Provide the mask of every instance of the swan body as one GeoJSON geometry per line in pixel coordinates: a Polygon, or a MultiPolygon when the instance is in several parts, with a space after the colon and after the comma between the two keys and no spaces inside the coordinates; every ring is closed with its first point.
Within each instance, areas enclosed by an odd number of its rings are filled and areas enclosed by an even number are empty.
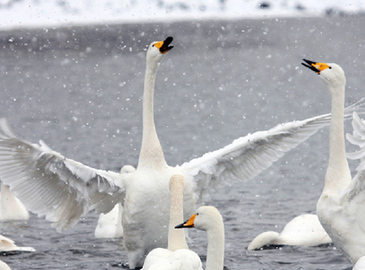
{"type": "MultiPolygon", "coordinates": [[[[145,79],[143,99],[143,130],[142,143],[136,171],[125,174],[95,169],[65,157],[50,148],[42,140],[36,145],[21,139],[14,135],[5,119],[0,120],[0,178],[15,194],[29,210],[47,218],[60,231],[75,225],[81,217],[94,210],[98,213],[108,213],[118,202],[123,204],[122,220],[124,245],[126,249],[130,268],[141,267],[148,252],[157,247],[166,247],[167,243],[170,202],[169,182],[172,175],[177,174],[183,175],[185,181],[184,198],[184,216],[188,217],[194,212],[195,204],[209,187],[213,187],[220,183],[229,183],[251,179],[284,155],[288,151],[307,139],[319,129],[329,124],[330,115],[323,115],[300,121],[296,121],[279,125],[269,130],[256,132],[240,138],[220,149],[209,153],[178,166],[173,167],[168,165],[164,158],[164,154],[156,132],[153,113],[155,79],[159,63],[164,55],[171,49],[171,36],[164,41],[151,43],[147,51],[145,79]],[[164,213],[160,217],[155,213],[164,213]]],[[[348,114],[359,106],[349,108],[348,114]]]]}
{"type": "MultiPolygon", "coordinates": [[[[96,238],[118,238],[123,237],[122,216],[123,207],[121,203],[117,203],[111,211],[105,214],[101,213],[99,216],[98,223],[94,233],[96,238]]],[[[121,174],[130,173],[135,171],[134,167],[130,165],[126,165],[121,168],[121,174]]]]}
{"type": "Polygon", "coordinates": [[[257,236],[249,245],[247,249],[250,250],[257,250],[262,248],[265,246],[279,246],[283,245],[298,246],[308,247],[313,246],[319,246],[319,245],[332,243],[332,241],[326,232],[323,228],[318,219],[317,215],[309,214],[304,214],[294,218],[290,222],[286,224],[282,232],[278,233],[273,231],[264,232],[257,236]]]}
{"type": "Polygon", "coordinates": [[[122,207],[121,203],[117,203],[111,211],[105,214],[101,213],[99,216],[97,227],[95,229],[95,233],[94,231],[95,238],[118,238],[123,237],[123,229],[121,220],[123,207],[122,207]]]}
{"type": "Polygon", "coordinates": [[[1,261],[0,262],[0,269],[3,270],[11,270],[11,269],[5,262],[1,261]]]}
{"type": "Polygon", "coordinates": [[[358,261],[356,263],[352,269],[353,270],[365,270],[365,256],[361,256],[363,257],[360,257],[358,261]]]}
{"type": "Polygon", "coordinates": [[[189,220],[181,224],[176,226],[175,228],[189,228],[194,227],[198,229],[203,230],[207,232],[208,244],[207,249],[206,270],[222,270],[224,265],[224,243],[225,239],[224,232],[224,226],[222,217],[219,212],[215,207],[211,206],[203,206],[198,208],[195,214],[192,215],[189,220]]]}
{"type": "MultiPolygon", "coordinates": [[[[352,179],[346,156],[344,133],[344,107],[345,87],[346,81],[344,72],[340,66],[336,64],[326,63],[320,63],[304,60],[307,64],[304,65],[315,71],[326,84],[331,96],[331,108],[332,114],[329,137],[329,160],[325,178],[325,184],[321,195],[317,203],[317,214],[322,225],[333,241],[334,245],[338,248],[355,264],[360,257],[365,256],[365,203],[364,180],[363,170],[359,170],[356,176],[352,179]]],[[[354,137],[357,138],[361,130],[365,135],[364,130],[358,129],[353,121],[354,131],[354,137]]],[[[361,121],[358,122],[359,126],[365,127],[361,121]]],[[[356,116],[354,120],[356,123],[356,116]]]]}
{"type": "Polygon", "coordinates": [[[168,238],[168,249],[160,248],[153,249],[147,256],[142,270],[151,270],[156,269],[160,270],[164,269],[169,270],[203,270],[201,261],[198,255],[189,249],[186,242],[184,230],[178,230],[174,228],[175,225],[181,223],[183,220],[183,203],[184,183],[184,179],[182,175],[172,175],[170,182],[171,199],[170,208],[170,216],[168,238]]]}
{"type": "Polygon", "coordinates": [[[15,245],[14,241],[2,235],[0,235],[0,251],[3,252],[12,252],[16,251],[29,252],[34,252],[35,250],[34,248],[30,247],[20,247],[16,245],[15,245]]]}
{"type": "Polygon", "coordinates": [[[10,190],[9,186],[5,185],[1,182],[0,201],[0,221],[22,220],[28,220],[29,218],[29,214],[27,210],[23,204],[15,196],[10,190]]]}

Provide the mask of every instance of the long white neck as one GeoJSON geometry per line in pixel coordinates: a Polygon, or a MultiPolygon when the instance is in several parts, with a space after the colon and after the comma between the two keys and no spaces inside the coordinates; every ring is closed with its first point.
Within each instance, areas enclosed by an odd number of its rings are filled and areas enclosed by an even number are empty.
{"type": "Polygon", "coordinates": [[[224,227],[223,222],[215,222],[213,227],[210,228],[207,232],[208,244],[207,251],[206,270],[221,270],[223,269],[224,261],[224,227]]]}
{"type": "Polygon", "coordinates": [[[154,92],[155,80],[158,67],[158,62],[149,63],[147,59],[144,87],[143,104],[143,133],[142,144],[139,158],[138,167],[151,167],[158,168],[162,167],[167,166],[164,156],[162,148],[158,138],[155,126],[154,119],[154,92]]]}
{"type": "Polygon", "coordinates": [[[347,160],[346,155],[344,133],[344,106],[345,86],[343,85],[331,86],[338,89],[330,90],[332,97],[331,117],[329,149],[329,161],[325,179],[325,184],[324,191],[329,191],[336,192],[342,190],[348,186],[351,180],[351,174],[349,169],[347,160]]]}
{"type": "Polygon", "coordinates": [[[168,250],[174,251],[178,249],[188,249],[185,237],[184,229],[175,229],[175,226],[182,223],[184,219],[183,214],[183,202],[184,182],[176,182],[178,183],[173,182],[170,187],[171,191],[170,219],[169,223],[168,244],[168,250]]]}
{"type": "Polygon", "coordinates": [[[249,250],[253,250],[258,249],[266,245],[280,244],[278,240],[279,240],[279,233],[271,231],[270,231],[259,234],[252,242],[251,242],[247,248],[249,250]]]}

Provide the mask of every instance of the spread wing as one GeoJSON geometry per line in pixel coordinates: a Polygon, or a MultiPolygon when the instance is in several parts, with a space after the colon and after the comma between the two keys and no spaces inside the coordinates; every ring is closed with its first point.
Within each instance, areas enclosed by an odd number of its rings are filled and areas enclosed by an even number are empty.
{"type": "Polygon", "coordinates": [[[29,210],[41,216],[45,216],[47,220],[54,222],[54,226],[59,230],[63,230],[74,225],[81,217],[86,215],[90,211],[95,209],[98,212],[107,212],[111,210],[116,203],[120,202],[123,197],[124,193],[123,183],[121,174],[108,171],[97,170],[67,158],[49,148],[46,144],[40,141],[40,144],[32,144],[16,137],[11,131],[6,120],[1,118],[0,123],[0,177],[3,182],[11,187],[10,188],[26,207],[29,210]]]}
{"type": "MultiPolygon", "coordinates": [[[[356,175],[353,179],[348,191],[349,200],[351,200],[357,196],[362,193],[365,187],[365,128],[365,124],[360,118],[356,112],[354,112],[353,115],[352,128],[353,126],[353,134],[346,134],[346,137],[349,142],[359,147],[359,150],[351,153],[347,153],[347,157],[354,160],[359,159],[360,161],[358,167],[355,169],[358,171],[356,175]]],[[[363,201],[365,202],[365,196],[363,201]]],[[[365,215],[364,220],[365,222],[365,215]]]]}
{"type": "Polygon", "coordinates": [[[359,164],[356,169],[357,173],[346,190],[345,194],[347,201],[346,207],[349,214],[356,217],[356,221],[364,231],[365,229],[365,195],[364,191],[365,187],[365,123],[361,120],[355,111],[353,114],[352,128],[353,126],[353,134],[346,134],[346,137],[349,142],[359,147],[359,150],[351,153],[347,153],[347,157],[350,159],[359,159],[359,164]]]}
{"type": "MultiPolygon", "coordinates": [[[[230,144],[216,151],[207,153],[200,157],[183,164],[181,167],[190,174],[192,175],[197,183],[197,192],[201,195],[209,187],[214,186],[222,182],[227,182],[229,183],[248,180],[256,176],[262,171],[270,166],[287,152],[303,142],[317,131],[322,128],[330,124],[331,114],[326,114],[300,121],[295,121],[279,125],[269,130],[256,132],[237,139],[230,144]]],[[[350,117],[353,111],[365,105],[361,99],[360,101],[350,106],[345,109],[346,118],[350,117]]]]}

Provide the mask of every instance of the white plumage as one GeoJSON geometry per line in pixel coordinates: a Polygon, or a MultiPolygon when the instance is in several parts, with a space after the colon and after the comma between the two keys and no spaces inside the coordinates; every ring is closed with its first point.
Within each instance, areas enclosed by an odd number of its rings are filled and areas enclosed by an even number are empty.
{"type": "Polygon", "coordinates": [[[195,228],[206,231],[208,240],[207,249],[206,270],[222,270],[224,266],[224,247],[225,243],[224,228],[223,219],[220,213],[215,207],[211,206],[200,206],[196,211],[187,221],[181,224],[176,226],[175,228],[195,228]]]}
{"type": "MultiPolygon", "coordinates": [[[[270,130],[257,132],[238,139],[228,146],[195,159],[180,166],[172,167],[167,164],[155,129],[153,107],[155,79],[159,63],[164,53],[171,49],[172,38],[168,38],[164,41],[152,42],[147,51],[146,69],[143,102],[143,136],[138,165],[134,172],[126,174],[94,169],[67,158],[49,148],[44,142],[33,144],[18,138],[13,134],[5,120],[0,121],[0,178],[15,194],[29,210],[47,218],[59,230],[63,230],[74,225],[80,218],[92,210],[102,213],[110,212],[117,203],[123,203],[122,223],[124,234],[124,244],[127,252],[130,268],[141,267],[147,253],[157,247],[167,246],[167,233],[169,206],[169,191],[168,184],[173,174],[182,174],[185,180],[184,203],[184,213],[187,217],[194,211],[196,202],[209,187],[222,183],[247,180],[252,178],[317,131],[329,123],[330,115],[324,115],[304,120],[279,125],[270,130]],[[158,218],[154,213],[166,213],[158,218]]],[[[349,108],[351,113],[358,105],[349,108]]]]}
{"type": "Polygon", "coordinates": [[[0,262],[0,269],[3,270],[11,270],[11,269],[5,262],[1,261],[0,262]]]}
{"type": "Polygon", "coordinates": [[[184,230],[179,230],[174,228],[175,226],[183,221],[183,203],[184,183],[184,179],[182,175],[172,175],[170,182],[171,199],[170,208],[170,216],[168,238],[168,245],[167,249],[163,248],[157,248],[152,250],[147,256],[142,270],[154,270],[152,269],[160,270],[164,269],[169,270],[203,270],[201,261],[198,255],[189,249],[186,242],[184,230]]]}
{"type": "Polygon", "coordinates": [[[27,210],[24,205],[20,202],[18,198],[16,198],[14,194],[10,191],[9,186],[5,185],[1,182],[0,201],[0,221],[24,220],[29,220],[29,214],[27,210]]]}
{"type": "Polygon", "coordinates": [[[354,266],[352,270],[365,270],[365,256],[361,256],[363,257],[360,257],[354,266]]]}
{"type": "Polygon", "coordinates": [[[34,248],[30,247],[20,247],[16,245],[15,244],[13,240],[2,235],[0,235],[0,251],[3,252],[14,252],[18,251],[25,252],[34,252],[35,250],[34,248]]]}
{"type": "Polygon", "coordinates": [[[265,232],[260,234],[252,240],[247,249],[250,250],[255,250],[263,248],[265,246],[279,246],[283,245],[298,246],[302,246],[306,247],[332,243],[332,241],[326,232],[323,228],[318,219],[317,215],[309,214],[304,214],[294,218],[290,222],[286,224],[282,232],[279,233],[272,231],[265,232]]]}
{"type": "MultiPolygon", "coordinates": [[[[97,226],[96,226],[94,234],[96,238],[116,238],[123,237],[122,216],[123,207],[121,203],[117,203],[111,211],[105,214],[103,213],[100,214],[99,217],[97,226]]],[[[134,167],[130,165],[126,165],[121,168],[121,174],[131,173],[135,171],[134,167]]]]}
{"type": "MultiPolygon", "coordinates": [[[[325,177],[325,182],[323,190],[317,204],[317,214],[322,225],[333,241],[334,245],[339,249],[355,264],[360,257],[365,256],[365,202],[363,161],[359,166],[357,175],[352,179],[346,156],[344,132],[344,109],[345,87],[346,81],[344,72],[339,65],[330,63],[320,63],[304,60],[309,65],[305,65],[319,74],[319,76],[326,84],[331,95],[331,105],[332,116],[329,137],[329,161],[325,177]]],[[[354,113],[353,122],[354,131],[353,136],[347,136],[351,141],[363,147],[364,145],[365,126],[354,113]]],[[[356,158],[363,158],[364,148],[352,156],[356,158]]]]}

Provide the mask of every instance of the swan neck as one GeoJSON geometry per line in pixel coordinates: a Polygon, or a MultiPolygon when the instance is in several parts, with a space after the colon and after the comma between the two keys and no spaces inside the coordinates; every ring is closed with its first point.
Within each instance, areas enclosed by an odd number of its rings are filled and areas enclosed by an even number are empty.
{"type": "Polygon", "coordinates": [[[171,189],[171,193],[170,216],[169,226],[168,241],[168,250],[174,251],[178,249],[188,249],[185,237],[184,229],[175,229],[175,225],[182,223],[184,219],[183,214],[183,197],[184,187],[183,183],[174,185],[171,189]]]}
{"type": "Polygon", "coordinates": [[[207,253],[206,270],[222,270],[224,265],[224,231],[224,227],[223,222],[216,222],[214,227],[208,230],[207,231],[208,244],[207,249],[207,253]]]}
{"type": "Polygon", "coordinates": [[[343,188],[348,186],[349,181],[351,181],[351,176],[348,165],[346,154],[344,132],[344,107],[345,85],[338,85],[331,88],[342,88],[340,89],[331,89],[332,96],[331,103],[331,120],[329,138],[330,136],[329,145],[329,161],[327,170],[326,174],[325,185],[325,189],[338,190],[343,190],[343,188]]]}
{"type": "Polygon", "coordinates": [[[154,119],[154,92],[155,80],[158,67],[158,62],[149,63],[147,60],[144,85],[143,106],[143,130],[142,143],[140,155],[138,165],[138,167],[151,166],[155,167],[162,166],[162,167],[167,165],[165,161],[163,151],[157,135],[154,119]]]}
{"type": "Polygon", "coordinates": [[[259,249],[267,245],[271,245],[280,244],[279,239],[279,233],[271,231],[266,232],[262,233],[255,238],[249,245],[247,249],[250,250],[254,250],[259,249]]]}

